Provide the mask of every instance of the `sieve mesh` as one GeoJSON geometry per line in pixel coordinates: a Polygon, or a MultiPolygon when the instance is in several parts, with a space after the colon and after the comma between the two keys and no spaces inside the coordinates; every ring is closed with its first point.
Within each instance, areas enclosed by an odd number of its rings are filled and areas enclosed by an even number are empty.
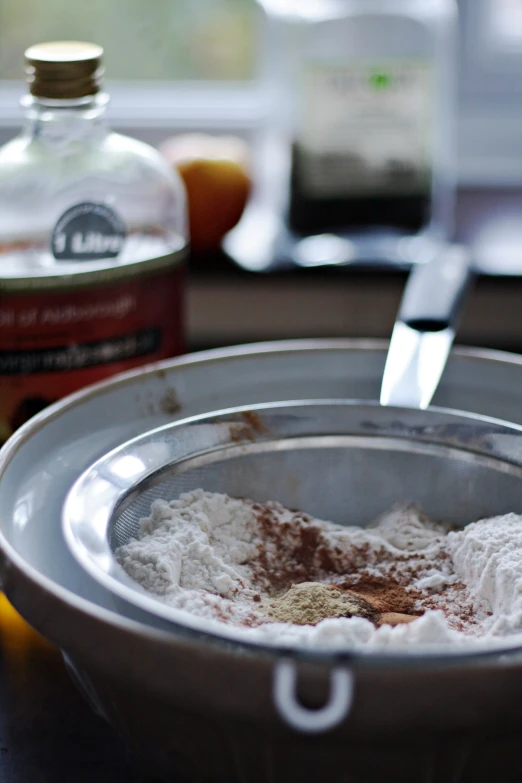
{"type": "Polygon", "coordinates": [[[366,525],[398,503],[415,502],[434,519],[460,525],[488,516],[522,510],[522,486],[520,470],[506,470],[505,463],[431,445],[389,440],[377,450],[370,439],[357,446],[347,447],[330,438],[323,448],[285,447],[281,440],[265,444],[262,450],[231,456],[225,450],[179,463],[173,462],[139,483],[114,510],[108,529],[108,538],[112,552],[138,534],[141,519],[149,515],[152,503],[158,499],[170,501],[189,491],[199,488],[260,501],[276,500],[288,507],[302,510],[314,516],[344,525],[366,525]]]}
{"type": "MultiPolygon", "coordinates": [[[[206,471],[193,470],[189,473],[169,475],[163,480],[156,483],[151,487],[142,490],[138,487],[133,493],[124,500],[116,510],[109,528],[110,546],[113,552],[119,547],[127,543],[131,539],[138,536],[140,524],[140,520],[150,515],[152,503],[156,500],[160,499],[168,501],[175,499],[185,492],[191,491],[199,486],[199,474],[206,471]]],[[[201,481],[205,482],[205,476],[201,474],[201,481]]],[[[150,483],[149,478],[144,484],[150,483]]]]}

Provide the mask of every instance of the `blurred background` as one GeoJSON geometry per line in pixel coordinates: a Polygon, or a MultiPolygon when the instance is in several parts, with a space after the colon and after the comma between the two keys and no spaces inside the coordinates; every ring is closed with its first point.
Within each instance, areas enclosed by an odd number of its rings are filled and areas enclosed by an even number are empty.
{"type": "MultiPolygon", "coordinates": [[[[259,74],[263,39],[260,8],[254,0],[155,0],[92,0],[88,3],[32,0],[2,0],[0,7],[0,121],[5,139],[18,129],[20,121],[17,99],[22,92],[22,53],[34,41],[65,39],[95,40],[104,47],[108,90],[112,97],[111,116],[113,125],[133,129],[145,139],[160,141],[167,132],[189,127],[255,133],[263,109],[256,78],[259,74]]],[[[522,0],[460,0],[458,170],[461,183],[514,184],[522,179],[522,0]]]]}
{"type": "MultiPolygon", "coordinates": [[[[269,110],[260,74],[266,45],[262,12],[255,0],[119,0],[63,3],[59,0],[1,0],[0,15],[0,143],[15,135],[22,121],[18,101],[23,92],[22,53],[27,46],[37,41],[65,38],[96,41],[105,47],[107,89],[111,96],[109,118],[113,128],[159,146],[168,137],[194,131],[239,136],[254,148],[269,110]]],[[[459,0],[458,84],[455,173],[458,181],[455,238],[471,245],[483,274],[462,322],[458,342],[522,351],[522,221],[522,0],[459,0]]],[[[389,337],[405,280],[405,264],[351,265],[341,268],[290,269],[275,262],[260,275],[238,265],[217,248],[191,259],[188,298],[189,347],[193,349],[256,340],[306,336],[389,337]]]]}

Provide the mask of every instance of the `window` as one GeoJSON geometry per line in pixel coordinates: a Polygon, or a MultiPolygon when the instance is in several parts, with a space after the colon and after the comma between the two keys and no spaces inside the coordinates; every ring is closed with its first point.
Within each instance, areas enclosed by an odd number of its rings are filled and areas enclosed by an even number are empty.
{"type": "MultiPolygon", "coordinates": [[[[112,96],[111,121],[116,128],[141,137],[154,144],[176,131],[193,129],[253,135],[265,114],[262,93],[256,80],[259,50],[260,14],[255,0],[68,0],[0,0],[0,143],[13,134],[21,122],[18,100],[23,90],[21,82],[23,50],[33,42],[63,38],[77,38],[97,41],[105,47],[108,88],[112,96]]],[[[459,176],[465,182],[522,183],[522,0],[458,0],[461,14],[459,100],[459,176]]]]}
{"type": "Polygon", "coordinates": [[[522,91],[522,85],[519,76],[522,63],[522,0],[460,0],[461,18],[461,60],[464,90],[470,94],[493,93],[500,95],[515,91],[522,91]]]}
{"type": "Polygon", "coordinates": [[[21,75],[23,50],[28,46],[39,41],[56,39],[91,40],[104,46],[107,72],[113,80],[200,80],[223,81],[252,79],[254,71],[255,33],[253,21],[256,11],[255,0],[86,0],[68,0],[2,0],[0,12],[0,73],[3,79],[17,79],[21,75]]]}
{"type": "Polygon", "coordinates": [[[489,18],[492,41],[492,44],[498,48],[522,48],[522,0],[495,0],[489,4],[489,18]]]}
{"type": "Polygon", "coordinates": [[[0,144],[15,133],[21,122],[19,99],[23,91],[23,53],[26,47],[38,41],[63,39],[92,40],[104,46],[107,88],[111,95],[109,114],[113,127],[155,144],[178,130],[210,130],[248,134],[258,125],[262,102],[255,87],[258,49],[257,44],[259,9],[255,0],[86,0],[0,0],[0,144]]]}
{"type": "Polygon", "coordinates": [[[521,185],[522,178],[522,0],[459,0],[460,15],[459,146],[460,152],[459,177],[466,182],[521,185]]]}

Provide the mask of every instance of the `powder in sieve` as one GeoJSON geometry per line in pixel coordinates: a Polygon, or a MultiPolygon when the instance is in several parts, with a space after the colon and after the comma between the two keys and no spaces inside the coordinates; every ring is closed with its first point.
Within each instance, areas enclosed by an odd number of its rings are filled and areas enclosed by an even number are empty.
{"type": "Polygon", "coordinates": [[[170,502],[155,501],[149,518],[142,520],[140,535],[116,552],[119,563],[141,587],[174,608],[205,618],[209,622],[239,625],[252,639],[311,647],[364,646],[372,649],[418,645],[475,645],[480,641],[493,645],[508,634],[522,633],[522,517],[513,514],[472,524],[457,532],[430,520],[415,506],[396,507],[366,528],[335,525],[286,508],[275,502],[261,503],[198,490],[170,502]],[[336,606],[355,599],[371,609],[352,613],[336,606]],[[313,606],[305,607],[309,582],[317,583],[313,606]]]}
{"type": "Polygon", "coordinates": [[[292,623],[298,625],[315,625],[326,618],[341,617],[364,617],[371,620],[375,618],[378,613],[374,607],[362,598],[352,593],[341,590],[335,586],[312,582],[307,582],[294,585],[284,594],[270,603],[270,608],[266,611],[273,620],[283,623],[292,623]]]}

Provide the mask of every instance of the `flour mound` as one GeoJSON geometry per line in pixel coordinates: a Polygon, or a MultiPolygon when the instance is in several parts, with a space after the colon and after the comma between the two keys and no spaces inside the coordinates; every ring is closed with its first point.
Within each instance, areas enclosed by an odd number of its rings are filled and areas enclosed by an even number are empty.
{"type": "Polygon", "coordinates": [[[246,639],[311,648],[363,647],[369,650],[444,647],[500,646],[505,637],[522,633],[522,517],[515,514],[481,520],[457,531],[432,521],[413,504],[394,508],[366,528],[339,525],[290,510],[275,502],[259,503],[199,489],[170,502],[159,500],[152,504],[150,516],[141,521],[138,537],[116,551],[116,559],[139,588],[181,613],[178,618],[197,616],[211,623],[217,633],[224,623],[239,629],[246,639]],[[322,601],[323,613],[309,606],[303,622],[288,601],[296,595],[302,603],[303,583],[319,584],[322,597],[326,587],[334,592],[322,601]],[[404,614],[412,620],[393,627],[379,622],[379,613],[404,614]],[[341,602],[350,599],[371,610],[354,612],[331,607],[344,594],[341,602]]]}

